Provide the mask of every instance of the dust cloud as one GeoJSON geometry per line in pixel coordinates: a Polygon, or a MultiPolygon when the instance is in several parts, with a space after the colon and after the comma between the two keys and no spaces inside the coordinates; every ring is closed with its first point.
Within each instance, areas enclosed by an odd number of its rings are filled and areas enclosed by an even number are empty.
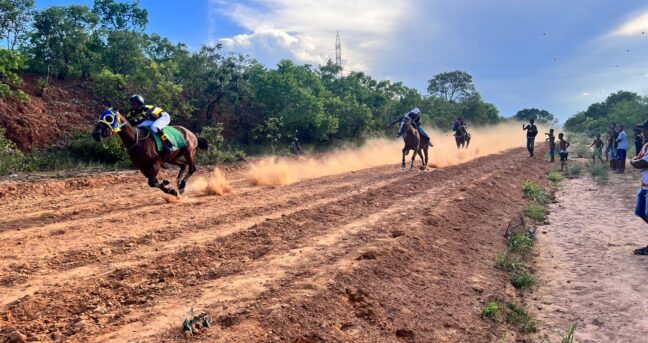
{"type": "Polygon", "coordinates": [[[208,195],[223,195],[231,193],[233,191],[233,187],[220,170],[216,169],[212,173],[207,176],[195,176],[195,178],[191,180],[187,186],[187,191],[193,191],[201,193],[208,195]]]}
{"type": "MultiPolygon", "coordinates": [[[[247,174],[248,180],[254,185],[278,185],[294,183],[302,180],[350,172],[383,165],[401,163],[403,140],[399,139],[374,139],[369,141],[361,147],[352,149],[343,149],[315,157],[284,158],[272,157],[265,158],[250,165],[247,174]]],[[[470,128],[472,139],[468,149],[457,150],[455,140],[452,132],[442,132],[434,130],[427,130],[434,146],[429,151],[429,166],[439,168],[459,164],[475,158],[497,153],[513,148],[526,146],[526,135],[522,128],[522,123],[512,122],[486,127],[470,128]]],[[[541,144],[546,137],[544,133],[549,131],[543,127],[539,127],[540,132],[536,139],[536,145],[541,144]]],[[[415,162],[416,167],[421,166],[421,162],[418,155],[415,162]]],[[[411,153],[405,160],[409,168],[411,153]]]]}

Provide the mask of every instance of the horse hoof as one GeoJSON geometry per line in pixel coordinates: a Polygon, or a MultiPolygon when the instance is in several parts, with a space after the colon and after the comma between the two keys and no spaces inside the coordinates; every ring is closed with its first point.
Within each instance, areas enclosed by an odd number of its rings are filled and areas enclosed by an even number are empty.
{"type": "Polygon", "coordinates": [[[184,194],[185,190],[184,188],[179,188],[179,192],[180,194],[184,194]]]}
{"type": "Polygon", "coordinates": [[[178,196],[178,192],[176,190],[172,189],[168,191],[168,195],[169,194],[173,196],[177,196],[176,197],[178,196]]]}
{"type": "Polygon", "coordinates": [[[166,186],[170,184],[170,181],[166,179],[164,180],[163,180],[161,184],[163,185],[161,186],[166,186]]]}

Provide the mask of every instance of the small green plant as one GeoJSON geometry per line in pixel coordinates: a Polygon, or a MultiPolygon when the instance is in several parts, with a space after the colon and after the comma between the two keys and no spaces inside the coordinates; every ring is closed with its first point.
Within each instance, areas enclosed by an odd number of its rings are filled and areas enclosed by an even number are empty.
{"type": "Polygon", "coordinates": [[[547,212],[544,206],[535,202],[533,202],[529,204],[525,210],[525,214],[531,219],[538,221],[542,221],[546,219],[547,212]]]}
{"type": "Polygon", "coordinates": [[[505,321],[510,324],[519,328],[525,332],[536,332],[537,328],[538,322],[529,315],[527,309],[523,304],[511,303],[507,303],[506,306],[505,317],[505,321]]]}
{"type": "Polygon", "coordinates": [[[508,238],[508,243],[510,251],[514,252],[523,256],[529,254],[532,250],[534,245],[534,241],[527,234],[520,232],[508,238]]]}
{"type": "Polygon", "coordinates": [[[527,180],[523,185],[523,191],[526,197],[540,204],[547,204],[551,202],[551,194],[547,191],[540,185],[533,181],[527,180]]]}
{"type": "Polygon", "coordinates": [[[564,178],[562,174],[558,171],[554,170],[555,171],[551,171],[548,175],[547,178],[554,183],[558,183],[564,180],[564,178]]]}
{"type": "Polygon", "coordinates": [[[561,333],[559,334],[561,338],[561,343],[574,343],[575,341],[575,333],[577,326],[577,324],[573,324],[567,331],[567,333],[561,333]]]}
{"type": "Polygon", "coordinates": [[[567,168],[565,172],[567,177],[571,179],[580,177],[582,172],[582,166],[579,164],[573,164],[567,168]]]}
{"type": "Polygon", "coordinates": [[[500,311],[500,307],[498,303],[497,302],[493,302],[485,305],[482,311],[482,318],[489,318],[493,320],[498,321],[498,314],[500,311]]]}
{"type": "Polygon", "coordinates": [[[517,269],[510,272],[510,276],[512,285],[516,288],[522,290],[526,290],[534,286],[536,282],[535,278],[532,273],[531,273],[525,269],[517,269]]]}
{"type": "Polygon", "coordinates": [[[597,183],[602,184],[606,183],[609,179],[609,170],[607,166],[601,164],[595,163],[589,165],[589,169],[590,173],[595,179],[597,183]]]}

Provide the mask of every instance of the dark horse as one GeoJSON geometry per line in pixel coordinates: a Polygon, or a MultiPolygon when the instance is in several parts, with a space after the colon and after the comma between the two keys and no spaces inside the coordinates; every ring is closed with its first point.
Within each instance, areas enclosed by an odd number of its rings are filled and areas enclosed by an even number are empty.
{"type": "Polygon", "coordinates": [[[471,137],[470,132],[469,134],[467,130],[460,130],[462,129],[455,131],[455,135],[454,133],[456,144],[458,149],[465,148],[467,149],[470,143],[471,137]]]}
{"type": "Polygon", "coordinates": [[[170,180],[163,180],[160,184],[156,178],[163,163],[180,166],[180,171],[176,180],[179,193],[183,194],[188,180],[196,172],[195,157],[197,149],[205,150],[209,147],[207,140],[203,138],[198,138],[189,130],[180,126],[173,126],[181,132],[187,143],[186,147],[179,149],[167,156],[158,153],[154,139],[146,128],[137,128],[133,126],[120,114],[107,109],[101,116],[92,134],[93,138],[98,141],[115,134],[119,135],[133,163],[147,179],[150,187],[159,188],[164,192],[177,197],[178,193],[175,189],[165,187],[170,184],[170,180]],[[188,172],[183,176],[188,166],[188,172]]]}
{"type": "Polygon", "coordinates": [[[416,155],[418,154],[422,161],[423,168],[426,169],[428,162],[428,150],[431,145],[429,142],[423,142],[418,131],[414,126],[410,118],[405,118],[400,133],[402,133],[405,146],[402,151],[403,152],[402,161],[402,168],[406,167],[405,159],[411,149],[414,151],[411,161],[411,165],[410,169],[414,169],[414,163],[416,155]]]}

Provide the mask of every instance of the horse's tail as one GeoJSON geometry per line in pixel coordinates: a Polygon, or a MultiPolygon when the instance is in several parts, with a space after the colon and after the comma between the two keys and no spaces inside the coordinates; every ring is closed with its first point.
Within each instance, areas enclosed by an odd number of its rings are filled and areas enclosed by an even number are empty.
{"type": "Polygon", "coordinates": [[[202,137],[198,137],[197,139],[198,143],[198,148],[201,150],[206,150],[210,147],[209,146],[208,140],[202,137]]]}

